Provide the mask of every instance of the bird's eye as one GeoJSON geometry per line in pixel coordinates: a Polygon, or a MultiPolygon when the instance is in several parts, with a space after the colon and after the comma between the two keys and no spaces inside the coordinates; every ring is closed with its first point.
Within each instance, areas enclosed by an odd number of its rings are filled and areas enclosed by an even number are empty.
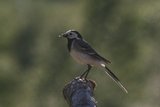
{"type": "Polygon", "coordinates": [[[69,33],[69,35],[72,35],[72,33],[69,33]]]}

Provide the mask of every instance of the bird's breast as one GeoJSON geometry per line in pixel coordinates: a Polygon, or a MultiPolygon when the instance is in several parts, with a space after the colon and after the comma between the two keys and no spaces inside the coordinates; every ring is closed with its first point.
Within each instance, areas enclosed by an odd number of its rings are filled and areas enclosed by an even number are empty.
{"type": "Polygon", "coordinates": [[[77,62],[81,64],[89,64],[95,66],[100,66],[100,62],[96,60],[87,54],[83,53],[80,52],[72,49],[70,52],[70,54],[76,62],[77,62]]]}
{"type": "Polygon", "coordinates": [[[84,54],[74,50],[71,50],[70,53],[71,57],[72,56],[74,60],[81,64],[86,64],[87,62],[87,55],[84,54]],[[86,60],[85,61],[85,59],[86,59],[86,60]]]}

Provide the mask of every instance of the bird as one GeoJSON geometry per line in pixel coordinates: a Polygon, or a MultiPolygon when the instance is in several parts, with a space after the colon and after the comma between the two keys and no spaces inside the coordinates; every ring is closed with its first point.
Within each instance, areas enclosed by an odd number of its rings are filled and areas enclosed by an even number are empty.
{"type": "Polygon", "coordinates": [[[59,37],[62,37],[67,38],[68,42],[68,49],[70,54],[76,62],[80,64],[87,65],[87,70],[80,75],[80,78],[82,78],[86,79],[90,71],[93,66],[96,67],[106,68],[105,69],[105,73],[120,87],[124,92],[128,93],[127,89],[123,86],[121,82],[118,78],[107,66],[107,64],[111,63],[112,62],[108,60],[100,55],[95,51],[96,50],[92,48],[87,41],[84,40],[84,39],[78,31],[74,30],[69,30],[64,33],[60,34],[59,37]]]}

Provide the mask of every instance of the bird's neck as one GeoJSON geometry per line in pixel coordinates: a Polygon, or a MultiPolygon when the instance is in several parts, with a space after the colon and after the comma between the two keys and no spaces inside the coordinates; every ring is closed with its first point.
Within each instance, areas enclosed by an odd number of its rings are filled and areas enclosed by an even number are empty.
{"type": "Polygon", "coordinates": [[[74,39],[68,39],[68,50],[71,51],[71,49],[72,43],[74,39]]]}

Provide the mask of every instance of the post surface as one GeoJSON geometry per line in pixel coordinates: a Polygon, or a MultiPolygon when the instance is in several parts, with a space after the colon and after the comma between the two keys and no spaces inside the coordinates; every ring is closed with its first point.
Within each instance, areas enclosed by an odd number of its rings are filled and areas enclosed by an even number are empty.
{"type": "Polygon", "coordinates": [[[78,77],[77,77],[74,79],[65,86],[63,90],[63,94],[65,98],[70,106],[71,107],[96,107],[96,102],[93,96],[93,92],[95,87],[95,82],[91,80],[88,80],[82,79],[78,77]]]}

